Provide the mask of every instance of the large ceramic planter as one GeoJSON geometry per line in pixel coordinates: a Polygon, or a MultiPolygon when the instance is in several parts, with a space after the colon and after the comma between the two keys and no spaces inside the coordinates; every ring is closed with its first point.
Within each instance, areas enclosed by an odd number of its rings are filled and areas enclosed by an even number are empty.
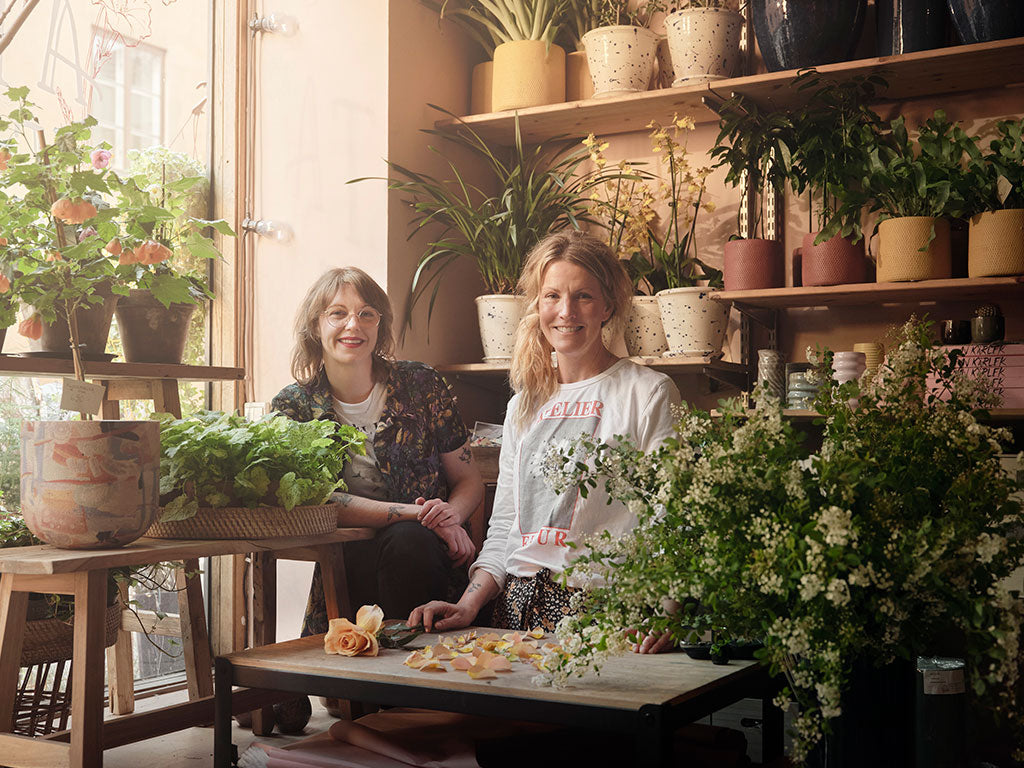
{"type": "Polygon", "coordinates": [[[781,242],[754,238],[727,241],[724,248],[723,275],[725,290],[750,290],[781,287],[785,284],[784,269],[784,250],[781,242]]]}
{"type": "Polygon", "coordinates": [[[676,11],[667,17],[665,23],[672,63],[675,75],[673,86],[684,86],[734,77],[741,74],[740,38],[744,24],[743,16],[738,12],[722,8],[696,8],[676,11]]]}
{"type": "Polygon", "coordinates": [[[685,287],[660,291],[657,296],[667,343],[670,351],[666,356],[680,356],[713,358],[721,355],[728,325],[730,306],[729,302],[720,302],[711,298],[712,290],[706,287],[685,287]]]}
{"type": "Polygon", "coordinates": [[[593,84],[585,51],[574,51],[566,55],[566,101],[574,101],[592,98],[594,92],[593,84]]]}
{"type": "Polygon", "coordinates": [[[1024,4],[1019,0],[946,0],[954,27],[963,43],[970,44],[1010,38],[1024,35],[1024,4]]]}
{"type": "Polygon", "coordinates": [[[968,277],[974,277],[1013,275],[1024,274],[1024,209],[1009,209],[978,214],[970,219],[968,254],[968,277]]]}
{"type": "Polygon", "coordinates": [[[814,232],[803,235],[801,254],[801,285],[806,286],[820,286],[837,285],[864,282],[866,277],[866,265],[863,241],[854,244],[851,237],[835,236],[817,245],[813,243],[819,233],[814,232]]]}
{"type": "Polygon", "coordinates": [[[133,289],[128,297],[122,297],[115,310],[126,362],[181,363],[191,319],[196,305],[175,303],[166,308],[147,291],[133,289]]]}
{"type": "Polygon", "coordinates": [[[945,0],[876,0],[876,52],[878,56],[889,56],[944,47],[946,38],[946,14],[945,0]]]}
{"type": "Polygon", "coordinates": [[[618,96],[647,90],[652,76],[658,37],[647,28],[620,25],[597,28],[586,33],[582,38],[586,52],[594,89],[593,97],[598,98],[618,96]]]}
{"type": "Polygon", "coordinates": [[[471,87],[470,110],[471,114],[484,114],[492,112],[493,98],[493,61],[485,61],[474,66],[471,75],[471,87]]]}
{"type": "Polygon", "coordinates": [[[876,278],[877,282],[894,282],[949,278],[952,272],[949,221],[928,217],[901,217],[885,220],[879,226],[879,248],[876,278]],[[929,242],[933,225],[935,237],[929,242]]]}
{"type": "Polygon", "coordinates": [[[626,319],[624,335],[627,352],[630,356],[651,357],[659,357],[669,350],[665,335],[657,296],[633,296],[629,313],[626,319]]]}
{"type": "Polygon", "coordinates": [[[516,331],[523,312],[522,300],[518,296],[505,294],[477,296],[476,301],[481,339],[485,362],[507,362],[511,360],[516,331]]]}
{"type": "MultiPolygon", "coordinates": [[[[99,303],[79,306],[75,313],[77,320],[78,337],[82,354],[87,358],[102,359],[104,355],[114,312],[120,297],[114,295],[108,289],[96,291],[102,298],[99,303]]],[[[43,329],[39,344],[41,350],[54,356],[71,358],[70,335],[66,313],[58,311],[56,321],[51,324],[43,324],[43,329]]]]}
{"type": "Polygon", "coordinates": [[[866,12],[866,0],[752,0],[750,7],[757,42],[767,69],[773,71],[803,68],[847,60],[859,40],[866,12]]]}
{"type": "Polygon", "coordinates": [[[495,47],[494,56],[492,101],[493,111],[510,110],[564,102],[566,93],[565,52],[560,46],[537,40],[519,40],[504,43],[495,47]]]}
{"type": "Polygon", "coordinates": [[[21,429],[21,492],[22,512],[29,529],[42,540],[55,546],[72,549],[112,548],[122,546],[142,536],[159,516],[159,475],[160,453],[159,423],[155,421],[25,421],[21,429]]]}

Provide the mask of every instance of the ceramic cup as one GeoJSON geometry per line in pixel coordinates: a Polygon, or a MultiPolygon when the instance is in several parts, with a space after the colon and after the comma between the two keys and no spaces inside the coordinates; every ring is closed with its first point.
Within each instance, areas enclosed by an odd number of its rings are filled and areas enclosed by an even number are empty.
{"type": "Polygon", "coordinates": [[[1005,330],[1004,319],[1002,316],[986,316],[984,317],[973,317],[970,322],[971,334],[971,341],[976,344],[992,343],[1003,339],[1005,330]]]}
{"type": "Polygon", "coordinates": [[[866,353],[857,351],[836,351],[833,357],[833,369],[835,381],[840,384],[859,379],[866,369],[866,353]]]}

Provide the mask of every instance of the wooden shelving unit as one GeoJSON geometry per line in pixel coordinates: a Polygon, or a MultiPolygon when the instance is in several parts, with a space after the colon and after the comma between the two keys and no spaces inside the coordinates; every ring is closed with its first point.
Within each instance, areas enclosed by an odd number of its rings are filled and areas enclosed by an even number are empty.
{"type": "MultiPolygon", "coordinates": [[[[645,130],[651,119],[668,122],[675,113],[692,115],[699,122],[712,122],[719,118],[701,101],[705,95],[720,101],[735,93],[747,96],[761,104],[779,108],[797,105],[803,97],[789,86],[798,71],[791,70],[745,76],[697,86],[662,89],[608,99],[592,99],[518,110],[520,130],[525,141],[536,142],[560,136],[581,137],[591,133],[602,135],[645,130]]],[[[878,57],[818,66],[819,73],[842,79],[871,74],[882,74],[890,86],[884,95],[885,101],[899,101],[926,96],[1024,85],[1024,37],[1007,40],[951,47],[888,57],[878,57]]],[[[511,145],[515,134],[515,112],[502,112],[464,117],[463,121],[486,140],[511,145]]],[[[451,130],[456,122],[450,118],[435,123],[440,130],[451,130]]],[[[1019,96],[1024,103],[1024,89],[1019,96]]]]}
{"type": "Polygon", "coordinates": [[[757,308],[774,309],[821,306],[827,307],[844,305],[849,306],[886,303],[893,304],[908,304],[937,301],[989,301],[1010,298],[1024,300],[1024,276],[1009,277],[943,279],[901,283],[866,283],[831,286],[795,287],[738,291],[722,291],[711,294],[715,299],[757,308]]]}
{"type": "MultiPolygon", "coordinates": [[[[227,381],[242,380],[246,374],[242,368],[154,363],[94,362],[86,361],[84,365],[86,379],[147,379],[189,381],[227,381]]],[[[0,375],[51,377],[75,375],[71,359],[39,357],[23,357],[15,355],[0,355],[0,375]]]]}

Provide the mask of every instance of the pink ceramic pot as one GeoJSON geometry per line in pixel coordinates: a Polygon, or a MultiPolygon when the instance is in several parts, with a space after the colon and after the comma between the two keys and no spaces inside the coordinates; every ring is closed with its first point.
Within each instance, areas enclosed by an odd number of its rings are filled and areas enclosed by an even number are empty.
{"type": "Polygon", "coordinates": [[[143,535],[159,515],[159,482],[160,450],[159,423],[155,421],[25,421],[21,429],[21,483],[22,511],[28,528],[42,540],[55,546],[72,549],[112,548],[122,546],[143,535]]]}
{"type": "Polygon", "coordinates": [[[801,264],[802,286],[825,286],[864,282],[866,278],[865,269],[866,268],[863,241],[854,244],[849,237],[843,238],[836,236],[818,245],[813,245],[818,233],[814,232],[803,235],[801,264]]]}
{"type": "Polygon", "coordinates": [[[749,290],[782,287],[785,281],[784,274],[784,254],[782,245],[779,241],[758,239],[727,241],[724,250],[724,280],[725,290],[749,290]]]}

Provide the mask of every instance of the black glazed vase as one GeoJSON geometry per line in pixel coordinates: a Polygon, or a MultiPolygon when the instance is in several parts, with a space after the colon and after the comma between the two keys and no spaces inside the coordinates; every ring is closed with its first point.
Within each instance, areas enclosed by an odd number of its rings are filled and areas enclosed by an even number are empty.
{"type": "Polygon", "coordinates": [[[947,9],[945,0],[876,0],[876,52],[878,56],[888,56],[939,48],[945,46],[947,9]]]}
{"type": "Polygon", "coordinates": [[[947,0],[950,16],[961,41],[965,44],[970,44],[1010,38],[1024,35],[1024,3],[1019,0],[947,0]]]}
{"type": "Polygon", "coordinates": [[[866,0],[753,0],[750,5],[756,39],[767,69],[773,71],[801,68],[847,60],[860,38],[866,11],[866,0]]]}

